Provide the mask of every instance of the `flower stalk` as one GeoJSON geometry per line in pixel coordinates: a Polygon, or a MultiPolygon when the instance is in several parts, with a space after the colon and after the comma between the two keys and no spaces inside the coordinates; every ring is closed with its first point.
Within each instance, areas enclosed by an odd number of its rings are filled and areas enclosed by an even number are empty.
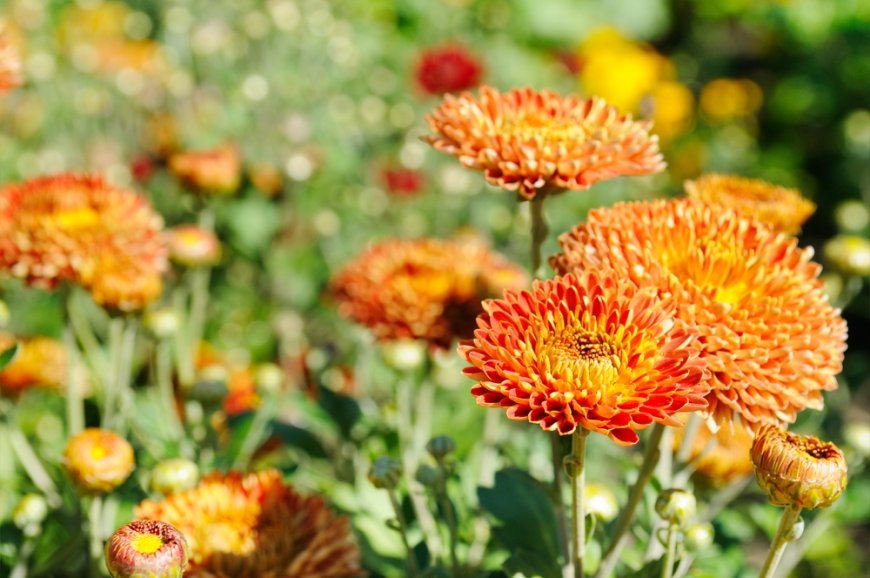
{"type": "Polygon", "coordinates": [[[776,570],[789,542],[794,540],[793,528],[800,518],[801,507],[795,506],[789,506],[784,511],[780,519],[780,522],[759,577],[760,578],[773,578],[776,570]]]}
{"type": "Polygon", "coordinates": [[[585,504],[584,500],[586,441],[589,431],[583,428],[577,428],[572,435],[572,454],[566,461],[570,471],[572,494],[572,517],[574,525],[573,530],[572,552],[574,573],[575,578],[582,578],[584,574],[584,566],[586,535],[585,528],[585,504]]]}

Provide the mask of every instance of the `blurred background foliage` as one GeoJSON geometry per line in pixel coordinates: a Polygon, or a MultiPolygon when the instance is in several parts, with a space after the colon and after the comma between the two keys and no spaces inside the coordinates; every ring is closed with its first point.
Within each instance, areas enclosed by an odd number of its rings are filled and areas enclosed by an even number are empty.
{"type": "MultiPolygon", "coordinates": [[[[565,194],[547,206],[552,233],[544,253],[556,250],[555,236],[583,219],[587,209],[620,201],[681,193],[682,181],[706,171],[735,172],[798,188],[819,206],[801,235],[801,244],[814,246],[820,259],[825,241],[839,234],[870,235],[870,3],[857,0],[584,0],[127,0],[5,0],[0,16],[24,59],[25,86],[0,100],[0,183],[69,170],[91,170],[147,193],[170,225],[195,220],[199,205],[164,167],[170,152],[234,144],[243,156],[244,177],[240,194],[213,201],[225,255],[212,277],[212,309],[206,333],[211,344],[236,366],[278,360],[297,380],[285,422],[305,427],[274,430],[292,449],[277,461],[286,469],[308,463],[300,483],[326,491],[339,506],[355,513],[356,526],[377,552],[400,556],[394,535],[385,537],[377,508],[384,500],[373,488],[343,486],[323,461],[350,439],[373,457],[394,450],[397,443],[377,418],[379,405],[391,408],[390,385],[397,379],[363,331],[338,318],[324,290],[333,271],[373,241],[393,236],[449,235],[473,229],[520,263],[528,263],[528,209],[418,140],[427,130],[423,117],[439,100],[417,80],[418,65],[428,50],[446,45],[458,47],[481,66],[481,81],[503,89],[524,85],[602,97],[639,117],[652,118],[670,169],[662,175],[606,183],[589,192],[565,194]],[[328,393],[311,401],[305,387],[328,393]]],[[[824,269],[833,300],[844,303],[851,332],[841,388],[827,396],[825,412],[805,412],[797,426],[842,444],[848,423],[868,423],[870,391],[870,295],[867,284],[829,258],[824,269]]],[[[859,576],[870,563],[870,479],[858,469],[846,494],[795,574],[799,576],[859,576]]],[[[716,519],[717,543],[699,556],[694,576],[751,576],[746,560],[758,566],[776,522],[776,513],[754,489],[716,519]]],[[[457,435],[458,460],[474,461],[481,411],[470,402],[455,354],[449,352],[435,359],[437,384],[447,392],[433,413],[434,431],[451,431],[451,421],[475,424],[457,435]]],[[[59,334],[61,314],[55,297],[5,282],[3,297],[12,312],[10,329],[19,334],[59,334]]],[[[38,391],[21,398],[15,420],[38,439],[45,454],[58,456],[64,442],[57,399],[38,391]]],[[[502,449],[509,461],[547,477],[545,439],[516,424],[502,449]]],[[[607,444],[592,444],[590,480],[617,485],[633,455],[607,444]]],[[[870,439],[844,440],[859,465],[870,439]]],[[[25,488],[17,487],[2,494],[5,512],[25,488]]],[[[3,480],[18,479],[4,458],[3,480]]],[[[504,489],[527,482],[505,476],[504,489]]],[[[460,482],[474,493],[473,477],[460,482]]]]}

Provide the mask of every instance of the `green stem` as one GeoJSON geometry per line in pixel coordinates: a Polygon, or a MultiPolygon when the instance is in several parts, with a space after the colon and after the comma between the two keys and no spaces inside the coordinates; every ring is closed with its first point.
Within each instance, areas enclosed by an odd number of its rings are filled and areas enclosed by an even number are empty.
{"type": "Polygon", "coordinates": [[[232,464],[232,469],[243,471],[247,468],[254,454],[261,443],[263,442],[270,423],[276,414],[278,405],[277,400],[270,397],[262,399],[259,406],[253,416],[252,421],[240,445],[240,449],[232,464]]]}
{"type": "Polygon", "coordinates": [[[121,316],[110,319],[108,342],[110,365],[110,370],[105,384],[103,413],[101,421],[101,427],[110,428],[115,418],[116,408],[120,393],[118,389],[122,352],[122,346],[124,327],[124,320],[121,316]]]}
{"type": "Polygon", "coordinates": [[[68,436],[76,435],[84,429],[85,420],[83,395],[80,388],[80,384],[76,370],[78,358],[78,351],[72,329],[68,325],[65,329],[63,334],[65,347],[67,354],[67,370],[65,394],[67,425],[68,436]]]}
{"type": "Polygon", "coordinates": [[[572,438],[572,453],[569,459],[572,493],[572,516],[574,524],[572,549],[574,573],[575,578],[582,578],[584,574],[584,565],[586,537],[585,526],[585,504],[584,497],[586,440],[589,434],[588,430],[578,427],[574,432],[572,438]]]}
{"type": "Polygon", "coordinates": [[[30,559],[36,547],[36,539],[32,536],[27,536],[18,553],[18,558],[8,578],[27,578],[28,574],[28,567],[30,559]]]}
{"type": "Polygon", "coordinates": [[[82,308],[80,300],[77,296],[77,292],[73,289],[69,293],[66,301],[68,324],[81,346],[86,361],[90,368],[92,373],[104,388],[108,380],[109,361],[96,336],[86,313],[82,308]]]}
{"type": "Polygon", "coordinates": [[[562,492],[563,484],[564,463],[565,459],[562,455],[561,446],[561,436],[556,432],[547,434],[550,440],[553,477],[551,491],[551,496],[557,519],[557,529],[560,549],[563,559],[567,561],[570,557],[568,531],[568,521],[562,492]]]}
{"type": "Polygon", "coordinates": [[[544,201],[546,197],[546,193],[541,189],[530,202],[531,226],[531,272],[534,277],[540,277],[542,261],[541,249],[547,237],[549,229],[544,216],[543,207],[544,201]]]}
{"type": "Polygon", "coordinates": [[[678,528],[676,524],[671,523],[668,527],[667,532],[667,548],[662,569],[662,578],[672,578],[673,574],[673,570],[676,554],[676,547],[678,532],[678,528]]]}
{"type": "Polygon", "coordinates": [[[176,368],[180,384],[183,391],[192,386],[195,379],[195,360],[197,353],[196,349],[190,352],[190,346],[188,342],[189,328],[189,315],[187,309],[187,293],[178,287],[173,293],[172,297],[173,309],[179,320],[183,320],[182,328],[175,333],[174,340],[174,348],[176,368]]]}
{"type": "Polygon", "coordinates": [[[91,576],[98,577],[102,576],[100,569],[100,562],[102,557],[103,543],[100,535],[101,521],[102,499],[100,495],[92,496],[88,512],[88,527],[90,540],[89,545],[91,576]]]}
{"type": "Polygon", "coordinates": [[[53,507],[59,507],[62,503],[60,495],[52,479],[47,471],[43,466],[35,451],[19,428],[10,424],[9,431],[9,442],[15,455],[18,459],[28,476],[34,484],[47,498],[49,504],[53,507]]]}
{"type": "Polygon", "coordinates": [[[620,516],[610,545],[603,558],[602,563],[595,577],[602,578],[608,577],[615,567],[622,550],[628,542],[630,534],[628,532],[638,507],[642,499],[645,487],[651,478],[660,455],[660,442],[664,432],[663,424],[656,423],[653,427],[647,445],[643,461],[636,481],[631,490],[628,501],[620,516]]]}
{"type": "Polygon", "coordinates": [[[789,536],[794,525],[800,517],[801,507],[789,506],[784,511],[772,543],[769,550],[768,555],[760,574],[758,578],[772,578],[789,541],[789,536]]]}
{"type": "MultiPolygon", "coordinates": [[[[485,413],[482,439],[481,456],[479,461],[478,482],[478,487],[492,487],[494,483],[494,476],[496,468],[498,455],[497,445],[500,437],[501,424],[504,416],[499,412],[486,409],[485,413]]],[[[490,535],[490,528],[483,515],[474,517],[473,524],[474,539],[468,551],[467,561],[469,565],[474,566],[478,565],[484,557],[485,547],[490,535]]]]}
{"type": "Polygon", "coordinates": [[[185,457],[192,457],[191,453],[184,447],[185,431],[175,404],[175,396],[172,381],[172,359],[171,344],[166,340],[161,340],[156,344],[155,361],[155,375],[164,409],[170,421],[170,426],[174,437],[185,457]]]}
{"type": "Polygon", "coordinates": [[[396,517],[397,522],[399,527],[400,535],[407,553],[407,564],[410,577],[416,577],[419,573],[415,555],[409,541],[407,523],[404,517],[396,492],[395,488],[388,488],[387,492],[396,517]]]}
{"type": "Polygon", "coordinates": [[[436,495],[441,508],[444,513],[445,523],[448,529],[450,540],[449,552],[451,561],[452,576],[455,578],[459,577],[459,566],[457,554],[458,536],[457,522],[452,505],[447,494],[446,483],[448,472],[442,461],[438,461],[441,469],[444,480],[436,495]]]}

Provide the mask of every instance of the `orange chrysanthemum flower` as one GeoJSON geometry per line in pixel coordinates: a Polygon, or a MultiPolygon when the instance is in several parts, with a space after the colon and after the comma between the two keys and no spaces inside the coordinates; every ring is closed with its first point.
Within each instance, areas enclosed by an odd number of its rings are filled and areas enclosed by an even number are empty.
{"type": "Polygon", "coordinates": [[[709,386],[705,385],[703,364],[698,358],[698,346],[692,331],[672,321],[673,304],[659,299],[653,289],[638,289],[635,284],[618,279],[614,274],[589,272],[579,276],[570,275],[533,284],[533,291],[506,292],[504,299],[484,301],[485,312],[478,317],[474,339],[460,344],[459,353],[473,366],[463,370],[467,376],[480,382],[471,389],[480,406],[505,408],[510,419],[525,420],[566,436],[578,427],[604,434],[621,444],[635,444],[639,439],[636,431],[655,423],[678,426],[674,413],[703,409],[709,386]]]}
{"type": "Polygon", "coordinates": [[[801,196],[798,190],[775,185],[758,179],[749,179],[733,175],[715,174],[706,174],[693,181],[684,182],[686,192],[689,196],[734,209],[745,216],[759,220],[777,231],[792,234],[797,233],[803,224],[816,210],[815,204],[801,196]]]}
{"type": "Polygon", "coordinates": [[[591,211],[587,222],[559,238],[564,252],[552,257],[551,263],[560,273],[613,267],[620,276],[657,287],[661,293],[674,296],[678,319],[698,327],[712,386],[708,411],[719,424],[736,418],[752,429],[763,423],[792,422],[801,409],[823,407],[821,391],[837,388],[836,375],[841,370],[847,330],[839,311],[829,305],[819,278],[820,266],[811,261],[812,250],[798,248],[795,238],[776,233],[754,220],[748,220],[731,210],[689,198],[629,203],[591,211]]]}
{"type": "Polygon", "coordinates": [[[415,240],[391,240],[372,247],[343,269],[333,280],[332,287],[338,300],[341,313],[370,328],[379,339],[391,340],[417,337],[440,347],[448,347],[453,338],[470,336],[474,328],[474,318],[481,310],[481,300],[501,293],[504,289],[525,287],[528,279],[523,270],[488,249],[483,243],[469,239],[446,241],[429,238],[415,240]]]}
{"type": "Polygon", "coordinates": [[[757,483],[764,489],[773,505],[811,509],[828,507],[839,498],[847,484],[847,464],[842,451],[834,444],[822,441],[813,436],[802,436],[788,432],[776,425],[765,425],[758,429],[751,450],[752,461],[755,466],[757,483]]]}
{"type": "Polygon", "coordinates": [[[238,576],[271,576],[275,578],[350,578],[364,575],[360,566],[360,554],[349,527],[349,519],[338,516],[328,509],[320,496],[304,497],[283,482],[279,471],[269,470],[252,474],[231,473],[227,474],[214,473],[207,476],[192,490],[178,492],[160,502],[148,500],[136,506],[135,515],[139,518],[162,520],[173,525],[183,533],[189,545],[190,567],[185,575],[189,578],[228,578],[238,576]]]}
{"type": "Polygon", "coordinates": [[[0,23],[0,95],[9,91],[21,85],[22,81],[21,72],[21,63],[19,55],[17,51],[10,41],[8,33],[4,32],[2,23],[0,23]]]}
{"type": "Polygon", "coordinates": [[[428,124],[438,134],[424,138],[438,150],[456,156],[465,167],[481,170],[489,183],[518,193],[526,199],[533,199],[542,188],[585,190],[597,182],[620,176],[653,174],[664,169],[665,164],[659,151],[657,137],[649,134],[650,122],[634,121],[600,98],[582,99],[572,96],[564,97],[549,91],[536,91],[530,88],[515,89],[505,93],[484,85],[478,98],[466,92],[458,97],[446,94],[442,104],[427,117],[428,124]]]}
{"type": "MultiPolygon", "coordinates": [[[[705,425],[701,425],[693,438],[688,460],[695,469],[695,474],[712,486],[720,486],[749,475],[753,472],[753,466],[749,458],[749,452],[754,438],[746,428],[727,425],[714,433],[705,425]]],[[[677,430],[674,439],[674,449],[679,448],[683,441],[684,427],[677,430]]]]}
{"type": "Polygon", "coordinates": [[[65,174],[39,178],[20,184],[12,184],[0,189],[0,268],[34,286],[52,288],[62,281],[69,281],[83,285],[100,305],[124,311],[140,309],[157,298],[162,290],[162,274],[166,267],[166,249],[161,235],[162,219],[141,195],[109,185],[99,176],[65,174]]]}
{"type": "MultiPolygon", "coordinates": [[[[67,378],[67,353],[63,343],[57,340],[46,337],[35,337],[17,340],[19,348],[13,361],[0,371],[0,394],[15,396],[32,387],[42,386],[57,389],[63,388],[67,378]]],[[[16,343],[16,339],[10,334],[0,332],[0,352],[4,351],[16,343]]]]}
{"type": "Polygon", "coordinates": [[[207,194],[218,195],[229,195],[235,193],[239,187],[241,176],[241,159],[238,151],[233,145],[225,145],[214,149],[203,151],[190,151],[173,154],[169,159],[168,164],[171,171],[188,187],[207,194]]]}
{"type": "Polygon", "coordinates": [[[103,493],[112,491],[123,483],[129,476],[135,467],[134,450],[127,440],[112,431],[98,428],[89,428],[70,438],[65,449],[63,464],[76,486],[82,491],[88,493],[103,493]]]}

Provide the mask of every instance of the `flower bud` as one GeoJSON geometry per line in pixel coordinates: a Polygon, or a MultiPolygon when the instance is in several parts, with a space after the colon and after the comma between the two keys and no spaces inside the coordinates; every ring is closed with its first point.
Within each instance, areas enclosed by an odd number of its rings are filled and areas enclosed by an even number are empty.
{"type": "Polygon", "coordinates": [[[225,367],[218,365],[210,365],[199,371],[193,384],[184,389],[184,397],[208,404],[218,403],[223,400],[229,392],[228,386],[230,375],[225,367]]]}
{"type": "Polygon", "coordinates": [[[856,235],[838,235],[827,242],[824,247],[824,254],[826,259],[843,274],[862,277],[870,275],[870,240],[856,235]]]}
{"type": "Polygon", "coordinates": [[[398,485],[402,472],[402,468],[399,461],[389,457],[384,456],[377,459],[373,465],[368,476],[370,481],[376,488],[385,489],[393,489],[398,485]]]}
{"type": "Polygon", "coordinates": [[[854,232],[859,232],[867,227],[870,222],[870,210],[865,203],[860,200],[855,199],[851,199],[842,202],[837,205],[834,211],[834,218],[839,229],[854,232]]]}
{"type": "Polygon", "coordinates": [[[157,339],[168,339],[175,335],[179,326],[179,320],[177,314],[170,308],[164,307],[148,310],[143,317],[143,324],[146,330],[157,339]]]}
{"type": "Polygon", "coordinates": [[[655,506],[656,511],[660,517],[669,522],[677,525],[684,526],[688,520],[695,516],[696,510],[696,500],[694,494],[686,490],[678,489],[669,489],[661,492],[658,497],[655,506]]]}
{"type": "Polygon", "coordinates": [[[616,498],[610,489],[603,485],[593,484],[586,484],[584,490],[584,501],[587,513],[596,516],[600,521],[607,522],[614,520],[618,513],[618,504],[616,498]]]}
{"type": "Polygon", "coordinates": [[[199,477],[199,469],[193,461],[185,458],[173,458],[161,462],[155,466],[151,473],[150,486],[153,491],[166,495],[193,488],[197,484],[199,477]]]}
{"type": "Polygon", "coordinates": [[[847,483],[847,465],[842,452],[832,443],[823,442],[814,436],[802,436],[788,432],[775,425],[763,425],[758,429],[751,451],[751,455],[758,483],[767,494],[771,503],[777,506],[786,506],[810,509],[828,507],[839,498],[847,483]]]}
{"type": "Polygon", "coordinates": [[[455,450],[455,441],[449,436],[445,435],[441,435],[433,438],[427,443],[426,448],[432,457],[439,461],[442,460],[449,455],[455,450]]]}
{"type": "Polygon", "coordinates": [[[221,257],[221,247],[220,242],[214,233],[195,225],[186,224],[177,226],[165,232],[170,259],[177,264],[188,267],[212,266],[218,263],[221,257]]]}
{"type": "Polygon", "coordinates": [[[698,523],[689,526],[686,530],[684,543],[687,549],[692,552],[697,552],[705,550],[712,544],[715,534],[714,527],[708,522],[698,523]]]}
{"type": "Polygon", "coordinates": [[[106,545],[105,551],[106,565],[112,578],[181,578],[187,568],[189,552],[187,543],[182,533],[173,526],[165,522],[150,520],[137,520],[118,529],[110,538],[106,545]]]}
{"type": "Polygon", "coordinates": [[[276,394],[280,393],[285,380],[284,372],[279,366],[273,363],[266,363],[257,366],[254,376],[254,380],[257,391],[261,394],[276,394]]]}
{"type": "Polygon", "coordinates": [[[64,467],[78,488],[85,493],[103,493],[112,491],[123,483],[133,471],[135,465],[133,448],[125,439],[112,431],[96,428],[89,428],[74,436],[69,440],[64,453],[64,467]]]}
{"type": "Polygon", "coordinates": [[[426,345],[424,341],[407,339],[405,340],[398,340],[384,343],[382,347],[383,356],[387,364],[394,369],[402,371],[410,371],[419,368],[425,360],[426,354],[426,345]]]}
{"type": "Polygon", "coordinates": [[[444,480],[443,472],[438,468],[425,464],[418,467],[415,477],[423,486],[434,488],[440,486],[444,480]]]}
{"type": "Polygon", "coordinates": [[[39,533],[42,523],[45,519],[48,513],[48,505],[46,500],[41,494],[30,493],[22,497],[15,508],[12,513],[12,520],[16,527],[20,529],[28,536],[34,536],[39,533]]]}

